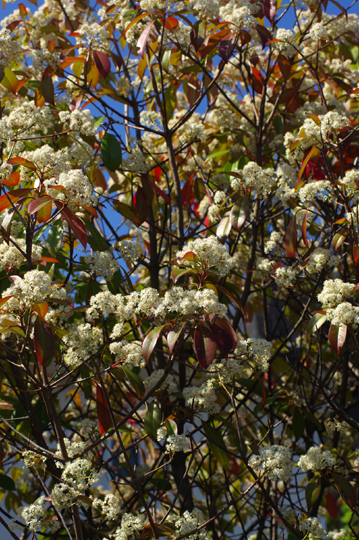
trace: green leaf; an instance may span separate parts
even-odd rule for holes
[[[92,223],[88,220],[82,219],[83,222],[87,230],[90,234],[87,238],[89,244],[94,251],[108,251],[109,249],[108,245],[100,233]]]
[[[310,320],[308,323],[307,331],[310,335],[311,334],[316,331],[326,322],[327,318],[326,314],[324,313],[316,313]]]
[[[162,420],[162,412],[160,407],[157,402],[154,401],[147,405],[147,410],[146,414],[144,418],[144,427],[146,432],[154,442],[157,440],[157,430],[160,428]]]
[[[98,117],[94,118],[94,128],[96,129],[101,126],[101,125],[103,122],[105,118],[105,116],[100,116],[102,117]]]
[[[305,427],[305,424],[303,416],[300,410],[296,407],[295,407],[292,419],[292,429],[296,439],[297,440],[303,435]]]
[[[48,233],[47,240],[46,239],[48,249],[51,256],[55,257],[60,249],[61,247],[63,236],[63,221],[59,218],[51,227]]]
[[[176,91],[175,86],[171,84],[166,90],[164,95],[166,115],[167,121],[171,120],[176,104]]]
[[[2,474],[0,474],[0,488],[4,489],[5,490],[15,490],[15,484],[12,478],[6,475]]]
[[[129,369],[123,366],[122,367],[122,368],[126,375],[132,387],[135,391],[136,393],[139,397],[141,400],[145,395],[145,387],[143,382],[139,376],[135,373]]]
[[[220,432],[208,423],[202,420],[203,429],[207,438],[208,444],[212,452],[218,460],[223,467],[227,467],[229,463],[230,457]]]
[[[332,472],[332,476],[335,483],[340,494],[352,509],[356,504],[356,500],[357,500],[355,488],[353,486],[345,477],[338,473]]]
[[[321,477],[319,476],[314,476],[308,483],[305,490],[305,496],[308,507],[312,506],[318,499],[320,495],[321,489]]]
[[[228,150],[223,150],[215,152],[211,154],[206,158],[205,162],[209,161],[210,159],[214,159],[214,158],[222,156],[230,152],[229,148]]]
[[[102,139],[101,146],[101,156],[104,164],[109,171],[114,172],[117,170],[122,161],[122,153],[120,144],[114,135],[106,133]]]

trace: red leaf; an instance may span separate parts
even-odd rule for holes
[[[198,361],[203,368],[207,368],[213,361],[216,353],[217,347],[217,342],[213,338],[213,334],[211,330],[205,326],[200,325],[195,329],[194,336],[194,347]]]
[[[48,203],[48,202],[52,200],[53,199],[49,196],[44,196],[31,201],[28,207],[28,210],[30,214],[34,214],[35,213]]]
[[[106,399],[103,391],[99,385],[97,385],[96,390],[96,396],[97,408],[98,420],[100,435],[104,434],[112,426],[112,422],[111,417]]]
[[[336,325],[331,324],[329,331],[328,338],[329,338],[329,342],[336,355],[339,356],[341,350],[345,342],[347,334],[347,326],[343,324],[339,326],[334,326]]]
[[[87,244],[87,232],[85,227],[83,223],[68,207],[63,207],[61,213],[62,217],[64,218],[73,232],[84,248],[86,248]],[[61,204],[56,202],[57,207],[61,209]]]
[[[187,207],[189,202],[190,202],[194,195],[193,194],[192,186],[193,182],[193,177],[191,176],[186,182],[182,188],[181,190],[181,194],[182,202],[183,206]]]
[[[305,213],[304,218],[302,224],[302,235],[305,246],[309,249],[309,245],[307,237],[307,222],[308,208]]]
[[[359,249],[354,243],[353,248],[353,257],[355,265],[357,265],[359,260]]]
[[[228,62],[232,54],[236,44],[236,35],[235,35],[230,39],[224,39],[220,42],[219,49],[219,55],[223,60],[226,64]]]
[[[25,195],[31,192],[33,190],[28,188],[23,188],[25,189],[19,189],[12,192],[9,192],[0,196],[0,212],[5,209],[12,205],[11,204],[11,203],[15,203]]]
[[[134,208],[133,208],[135,220],[137,225],[139,226],[146,221],[148,215],[149,209],[149,205],[148,200],[142,187],[138,187],[136,194],[134,198]]]
[[[111,63],[108,57],[103,53],[102,52],[93,50],[92,53],[95,64],[103,78],[105,79],[111,70]]]
[[[291,72],[291,64],[287,58],[282,54],[281,53],[278,57],[278,65],[281,72],[283,76],[284,80],[288,80],[289,77]]]
[[[2,184],[9,186],[16,186],[19,184],[20,180],[20,173],[16,171],[12,173],[11,173],[8,178],[3,181]]]
[[[268,29],[260,25],[256,25],[256,29],[257,31],[262,44],[262,48],[264,48],[268,42],[272,40],[272,36]]]
[[[157,342],[163,331],[163,329],[168,325],[162,325],[160,326],[155,328],[148,333],[145,337],[142,343],[142,350],[143,356],[145,359],[148,364],[148,362],[150,357],[157,343]]]
[[[150,34],[154,25],[156,21],[154,20],[148,24],[141,34],[138,40],[136,45],[139,49],[138,54],[139,56],[143,57]]]
[[[210,326],[212,331],[219,350],[223,356],[227,358],[228,354],[234,349],[236,345],[238,340],[235,332],[233,328],[227,319],[223,317],[224,318],[217,318],[213,323],[211,322]]]
[[[55,352],[55,342],[51,327],[37,315],[34,326],[34,345],[37,357],[40,365],[44,365],[54,356]]]
[[[272,23],[275,17],[277,10],[277,0],[263,0],[262,5],[263,12],[270,22]]]
[[[297,234],[296,219],[296,215],[294,215],[289,224],[285,237],[285,246],[286,252],[289,257],[293,259],[295,259],[296,248],[297,244]]]
[[[172,31],[173,30],[179,25],[179,24],[178,20],[174,17],[168,17],[165,21],[165,28]]]
[[[146,181],[153,187],[153,188],[165,201],[169,206],[171,206],[171,202],[167,194],[158,186],[154,183],[149,180]],[[158,167],[155,168],[158,169],[161,171],[162,170]]]
[[[334,519],[338,519],[337,518],[339,514],[339,510],[337,502],[333,495],[328,491],[326,494],[326,507],[330,516]]]
[[[15,157],[8,160],[8,162],[9,164],[14,165],[21,165],[26,167],[30,169],[35,171],[36,169],[36,165],[29,161],[21,157]]]
[[[17,21],[12,21],[12,22],[8,24],[6,28],[11,32],[13,30],[23,21],[19,20],[15,20]]]

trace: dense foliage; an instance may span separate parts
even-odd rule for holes
[[[0,289],[0,427],[1,491],[0,522],[14,539],[50,538],[129,540],[166,537],[179,540],[346,539],[359,538],[359,346],[357,332],[359,324],[359,19],[334,0],[293,0],[282,7],[279,0],[112,0],[47,0],[29,5],[20,4],[1,22],[0,39]]]

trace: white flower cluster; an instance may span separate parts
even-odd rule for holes
[[[230,22],[239,28],[245,28],[249,30],[254,27],[256,23],[256,19],[251,14],[255,12],[255,6],[247,0],[229,0],[225,5],[220,8],[220,15],[223,21]]]
[[[76,109],[71,112],[69,111],[60,111],[59,116],[61,122],[65,123],[65,129],[69,129],[73,131],[78,132],[86,136],[94,136],[96,133],[96,129],[94,126],[94,120],[89,109]]]
[[[261,447],[259,450],[259,455],[252,455],[248,463],[257,473],[260,471],[268,473],[267,477],[271,480],[281,480],[285,482],[289,481],[292,469],[291,456],[289,449],[281,445],[274,445],[266,447]]]
[[[45,272],[37,270],[32,270],[25,273],[23,279],[16,275],[16,281],[7,289],[2,293],[2,297],[13,296],[6,304],[6,308],[10,311],[16,311],[24,309],[34,303],[43,302],[51,293],[51,289],[52,281],[50,276]]]
[[[100,252],[94,252],[94,254],[85,256],[84,260],[86,264],[90,265],[91,272],[92,272],[98,276],[103,276],[106,281],[111,281],[115,273],[119,268],[119,263],[115,259],[110,251],[102,251]]]
[[[64,335],[63,339],[68,348],[67,348],[63,358],[66,365],[71,368],[76,368],[84,361],[91,357],[91,355],[96,354],[102,342],[102,330],[100,327],[96,327],[88,323],[81,323],[79,324],[74,324],[69,327],[67,334]]]
[[[141,258],[142,254],[141,247],[140,243],[136,241],[123,240],[116,243],[116,249],[120,252],[121,256],[125,261],[127,263],[132,263],[137,260]]]
[[[328,450],[324,450],[318,446],[316,447],[311,447],[306,454],[300,457],[297,464],[304,472],[310,471],[314,472],[327,468],[333,468],[337,461],[334,455]]]
[[[93,507],[97,509],[104,515],[106,519],[112,521],[118,518],[121,512],[121,503],[118,497],[110,493],[105,496],[104,500],[97,498],[93,500]]]
[[[277,244],[281,241],[282,237],[281,233],[280,233],[276,231],[272,231],[270,235],[270,237],[266,243],[264,250],[265,253],[267,254],[273,251],[277,248]]]
[[[163,430],[160,428],[157,432],[157,440],[161,440],[166,439],[166,453],[173,453],[182,451],[186,451],[190,450],[190,445],[189,440],[184,434],[167,435],[167,429]]]
[[[149,390],[155,386],[163,376],[165,372],[164,369],[160,369],[152,372],[152,374],[144,381],[145,387]],[[177,385],[175,380],[172,374],[168,374],[163,382],[160,387],[161,390],[167,390],[170,397],[177,390]]]
[[[275,271],[275,281],[278,286],[287,288],[293,286],[299,272],[299,270],[291,267],[278,267]]]
[[[171,515],[168,517],[168,521],[174,524],[177,530],[177,536],[188,535],[189,532],[196,530],[200,526],[206,521],[202,512],[198,509],[195,509],[191,512],[185,511],[182,516],[175,515]],[[187,536],[187,540],[210,540],[210,536],[205,527],[199,530],[199,531],[192,535]]]
[[[325,266],[333,266],[337,265],[339,261],[339,257],[333,255],[329,249],[319,247],[314,249],[310,256],[310,261],[307,267],[306,266],[306,271],[310,274],[315,274],[321,272]]]
[[[337,279],[324,281],[322,292],[317,296],[318,301],[325,307],[333,307],[337,304],[343,302],[345,298],[352,297],[355,288],[354,284],[344,282],[338,278]]]
[[[27,249],[26,243],[25,239],[19,238],[12,238],[16,245],[12,243],[8,244],[4,241],[0,243],[0,268],[10,268],[15,269],[19,268],[22,264],[26,262],[26,258],[16,246],[17,246],[21,249],[23,253],[26,253]],[[32,259],[37,261],[41,259],[42,253],[42,247],[37,245],[32,245]]]
[[[251,360],[255,365],[257,367],[262,371],[266,370],[269,366],[268,362],[271,356],[272,344],[264,339],[256,338],[248,338],[250,339],[238,341],[236,348],[234,352],[234,356],[240,358],[244,360],[247,359]]]
[[[357,326],[359,323],[359,307],[354,306],[348,302],[344,302],[333,308],[327,308],[326,313],[327,320],[331,322],[334,326],[347,325],[352,324],[350,325]]]
[[[232,180],[231,185],[233,189],[248,188],[254,189],[260,194],[264,196],[268,195],[276,184],[276,174],[274,170],[269,168],[265,169],[259,166],[256,162],[252,161],[245,165],[242,171],[237,171],[242,174],[243,180],[243,184],[236,179]]]
[[[22,52],[22,47],[20,42],[13,39],[11,33],[8,29],[4,28],[0,30],[0,66],[5,67],[9,67],[12,60],[16,63],[21,62]]]
[[[109,347],[111,353],[116,355],[115,362],[122,362],[124,366],[129,368],[136,367],[145,367],[146,363],[143,356],[141,342],[139,341],[135,341],[129,342],[125,340],[119,342],[111,343]]]
[[[323,540],[326,539],[326,532],[321,524],[318,519],[314,517],[315,518],[308,518],[304,520],[304,521],[300,523],[299,527],[301,531],[304,531],[312,535],[312,538],[319,539]]]
[[[46,508],[40,501],[34,501],[36,502],[26,507],[21,507],[18,511],[18,515],[22,517],[30,531],[35,532],[40,531],[44,527],[43,520],[46,514]]]
[[[326,200],[331,199],[333,193],[333,189],[330,181],[322,180],[315,180],[305,184],[304,186],[299,189],[298,194],[301,202],[312,202],[317,199],[321,199]]]
[[[196,256],[196,260],[192,261],[191,260],[181,261],[181,264],[185,263],[191,266],[206,268],[211,268],[223,275],[227,275],[235,265],[235,259],[229,255],[227,248],[221,244],[216,236],[213,235],[207,238],[192,240],[184,247],[182,251],[177,252],[176,257],[178,261],[189,252],[193,252]]]
[[[72,203],[75,203],[82,206],[92,206],[97,204],[98,196],[94,191],[91,183],[87,176],[79,169],[74,169],[65,173],[61,173],[57,179],[49,179],[44,181],[44,185],[49,195],[60,200],[67,200]],[[57,188],[63,188],[60,190]]]
[[[126,513],[122,515],[121,526],[117,528],[113,536],[112,535],[113,540],[127,540],[129,536],[141,531],[144,528],[146,520],[146,515],[140,515],[136,516]]]
[[[217,401],[216,388],[216,383],[214,379],[209,379],[206,383],[199,386],[190,386],[183,389],[183,395],[186,401],[187,405],[195,410],[204,411],[211,415],[212,414],[216,414],[220,412],[220,407]]]

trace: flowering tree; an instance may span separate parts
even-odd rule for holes
[[[357,332],[359,321],[359,130],[359,20],[333,0],[293,0],[281,7],[278,0],[155,0],[127,1],[46,0],[41,6],[20,4],[2,23],[0,34],[0,234],[0,338],[1,522],[13,539],[45,538],[136,540],[140,538],[274,540],[358,538],[359,347]],[[284,28],[284,20],[293,20],[292,29]]]

